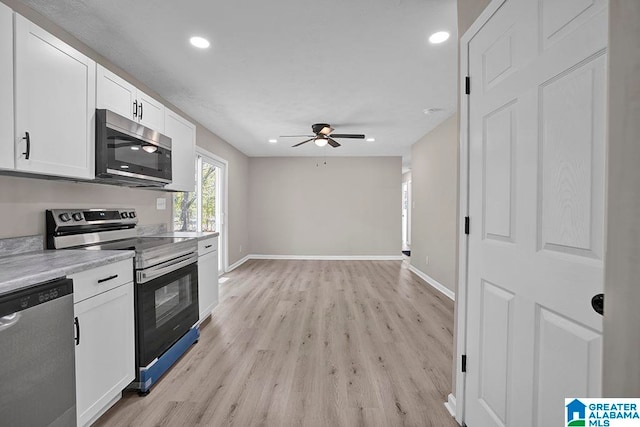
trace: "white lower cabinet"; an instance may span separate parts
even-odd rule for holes
[[[76,400],[77,420],[78,426],[86,426],[91,424],[120,398],[123,389],[135,379],[134,294],[132,278],[132,262],[131,259],[70,276],[74,281],[74,290],[91,287],[102,286],[101,293],[92,295],[74,304],[76,335]]]
[[[201,321],[208,316],[218,303],[218,237],[198,241],[198,290],[199,312],[199,320]]]

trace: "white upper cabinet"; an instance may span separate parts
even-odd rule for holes
[[[195,156],[196,134],[196,126],[175,113],[167,109],[165,116],[165,135],[172,139],[172,183],[166,186],[165,189],[191,192],[195,191]]]
[[[138,105],[138,117],[141,124],[147,127],[160,132],[161,133],[165,133],[165,109],[164,105],[141,91],[139,89],[137,93]]]
[[[102,66],[98,64],[97,69],[97,108],[101,108],[108,109],[134,121],[138,122],[147,127],[162,133],[164,133],[165,109],[161,103],[139,90],[131,84]]]
[[[13,126],[14,117],[13,108],[13,19],[12,10],[1,2],[0,5],[0,169],[14,169]]]
[[[95,62],[16,13],[15,22],[15,166],[18,171],[87,179],[93,178],[94,172],[93,156],[94,146],[95,90]]]
[[[97,69],[97,108],[110,110],[122,116],[135,120],[134,113],[134,105],[136,105],[136,99],[137,89],[132,85],[123,79],[98,64]]]

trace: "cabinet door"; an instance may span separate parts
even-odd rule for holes
[[[95,107],[95,62],[16,13],[15,18],[15,77],[16,169],[23,171],[89,179],[93,178],[94,125]]]
[[[137,95],[138,105],[138,118],[140,123],[147,127],[164,134],[165,122],[164,124],[165,116],[165,109],[164,105],[138,89]]]
[[[135,378],[134,341],[134,311],[133,284],[129,283],[75,304],[74,309],[77,320],[80,340],[76,347],[76,400],[78,425],[88,425],[107,409],[108,404]],[[74,288],[82,285],[82,283],[74,283]]]
[[[199,257],[198,262],[198,292],[200,321],[207,317],[218,303],[218,253],[215,251]]]
[[[165,189],[191,192],[195,191],[195,157],[196,129],[194,125],[168,109],[165,112],[165,134],[172,139],[172,183],[166,186]]]
[[[97,69],[97,108],[110,110],[124,117],[135,120],[134,111],[134,105],[136,101],[137,88],[102,66],[98,64]]]
[[[14,115],[13,110],[13,19],[12,10],[4,4],[0,3],[0,169],[14,169],[13,126]]]

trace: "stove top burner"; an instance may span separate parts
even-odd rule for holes
[[[137,220],[137,215],[134,209],[55,209],[46,211],[47,241],[47,249],[123,250],[135,250],[134,264],[137,271],[166,263],[183,264],[197,257],[197,240],[183,237],[167,237],[137,236],[136,224]]]
[[[190,239],[175,237],[150,237],[145,236],[136,238],[125,239],[83,246],[81,248],[92,250],[134,250],[138,253],[165,246],[186,241]]]

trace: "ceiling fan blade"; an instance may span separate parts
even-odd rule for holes
[[[315,137],[315,135],[281,135],[280,138],[285,137],[305,137],[309,138],[311,137]]]
[[[330,136],[333,138],[343,138],[360,139],[364,139],[366,135],[362,134],[331,134]]]
[[[330,137],[327,137],[327,141],[329,145],[331,145],[334,149],[342,145],[340,144],[336,141]]]
[[[311,138],[307,140],[301,142],[292,146],[292,147],[296,147],[311,141],[315,139],[315,137],[313,138]]]

